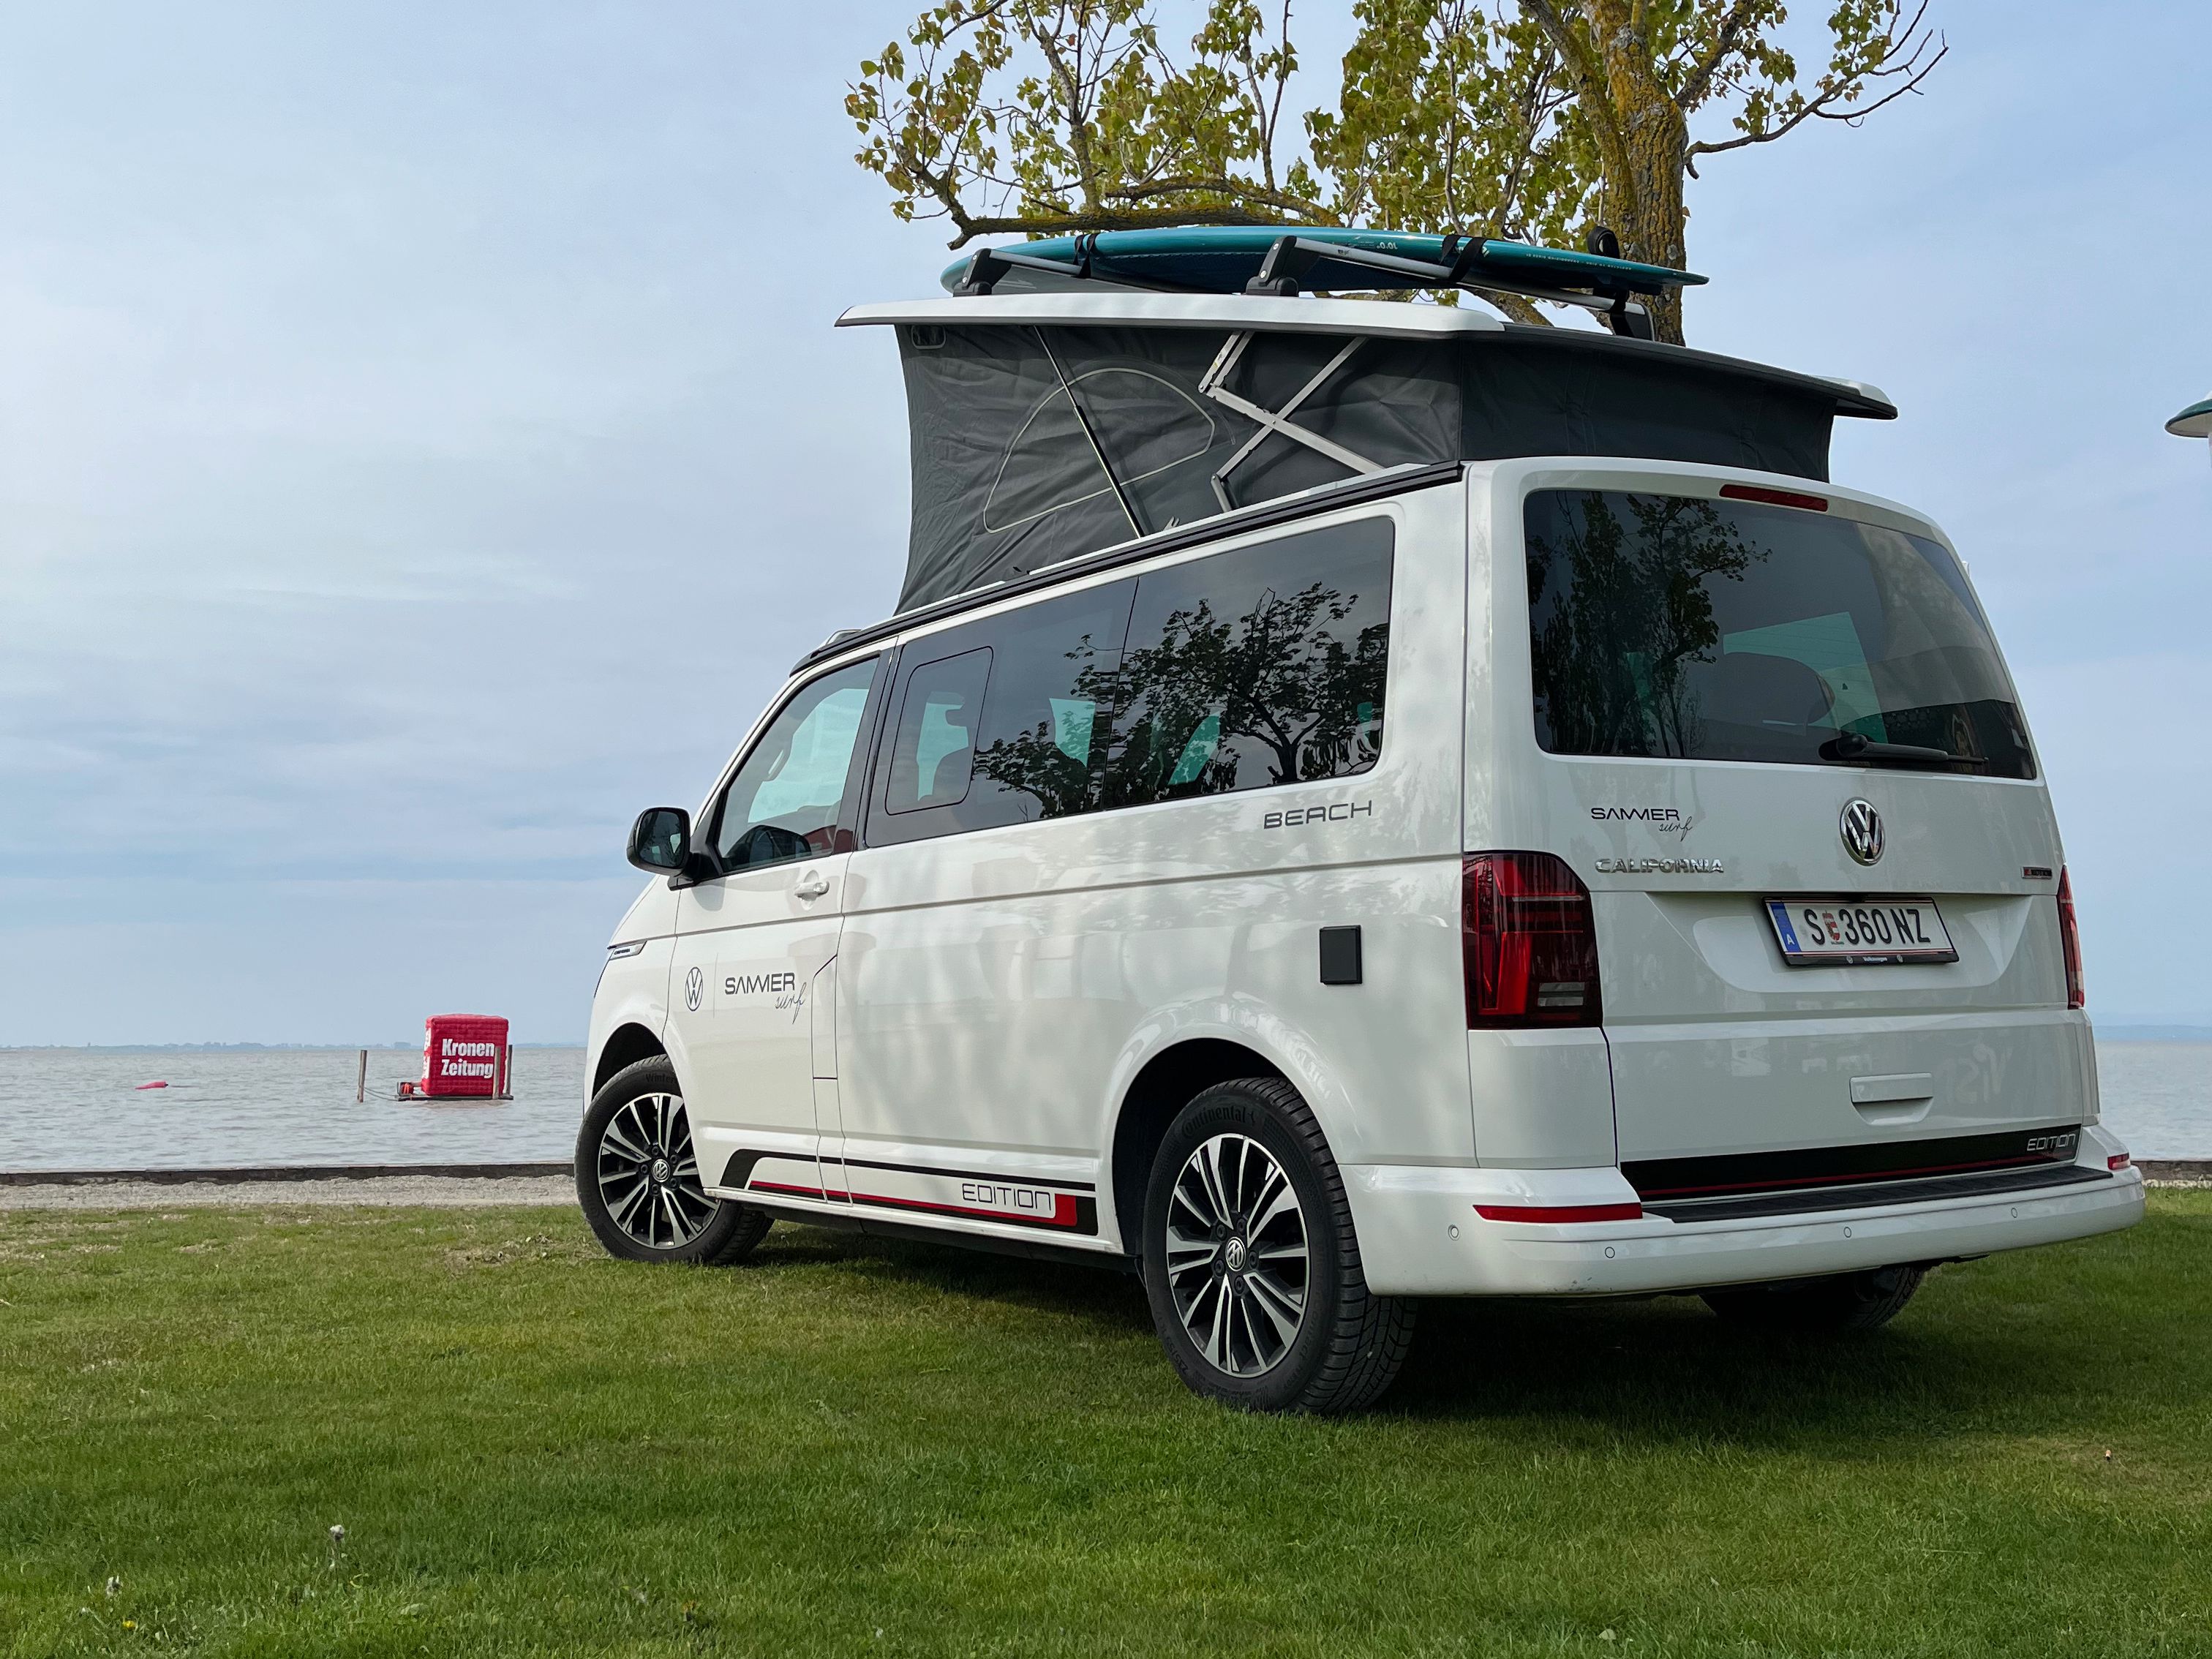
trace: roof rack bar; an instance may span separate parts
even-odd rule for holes
[[[1476,270],[1484,244],[1480,239],[1447,242],[1455,250],[1449,263],[1435,263],[1352,246],[1286,235],[1271,246],[1259,272],[1245,288],[1248,294],[1296,295],[1305,274],[1324,259],[1416,279],[1426,285],[1510,293],[1528,298],[1583,307],[1598,315],[1615,334],[1648,339],[1654,336],[1647,307],[1631,300],[1628,289],[1595,288],[1589,294],[1501,280]]]

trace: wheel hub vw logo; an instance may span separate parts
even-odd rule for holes
[[[1246,1266],[1248,1255],[1246,1244],[1241,1237],[1233,1237],[1228,1240],[1224,1253],[1224,1266],[1232,1273],[1241,1273]]]
[[[687,1010],[696,1012],[701,1006],[703,991],[703,973],[701,968],[695,965],[688,971],[684,984],[684,994]]]
[[[1880,860],[1884,850],[1884,831],[1880,814],[1870,803],[1863,799],[1853,799],[1843,807],[1839,822],[1840,834],[1849,854],[1862,866],[1870,866]]]

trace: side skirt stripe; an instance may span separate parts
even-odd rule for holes
[[[1095,1201],[1067,1193],[1056,1194],[1054,1213],[1049,1217],[933,1201],[761,1180],[750,1181],[742,1190],[780,1194],[830,1202],[843,1202],[962,1217],[1012,1225],[1068,1231],[1093,1235],[1097,1231]],[[931,1170],[920,1172],[935,1175],[945,1172]]]

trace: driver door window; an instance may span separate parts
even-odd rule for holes
[[[845,810],[863,746],[860,741],[871,686],[880,659],[850,665],[807,684],[784,706],[732,779],[718,807],[709,842],[724,873],[852,849],[852,814]]]

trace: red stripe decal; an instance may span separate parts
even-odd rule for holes
[[[1069,1194],[1055,1194],[1054,1212],[1048,1218],[1038,1213],[1014,1212],[855,1192],[851,1194],[854,1202],[975,1218],[1007,1223],[1073,1227],[1076,1224],[1075,1198]]]
[[[1054,1210],[1049,1217],[1038,1212],[1010,1212],[850,1191],[833,1192],[819,1188],[756,1180],[748,1182],[746,1190],[772,1192],[830,1201],[847,1201],[979,1218],[1019,1224],[1044,1225],[1073,1228],[1078,1225],[1077,1197],[1068,1194],[1054,1194]]]

